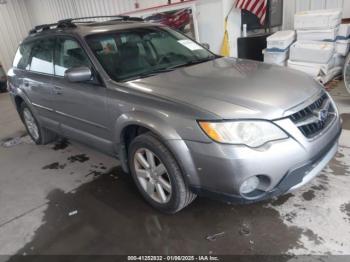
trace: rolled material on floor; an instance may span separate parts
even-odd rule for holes
[[[322,83],[322,84],[326,84],[327,83],[331,80],[335,78],[336,76],[341,75],[343,68],[339,66],[340,67],[335,67],[328,71],[328,73],[326,74],[321,73],[316,79]]]

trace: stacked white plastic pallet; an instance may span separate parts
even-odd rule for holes
[[[343,42],[339,42],[339,47],[337,41],[346,41],[346,39],[338,39],[340,35],[344,35],[344,38],[348,37],[348,26],[340,25],[342,14],[341,9],[332,9],[328,10],[319,10],[299,12],[295,14],[294,22],[294,26],[297,33],[297,40],[290,48],[290,56],[288,62],[288,67],[296,69],[307,73],[315,77],[325,84],[335,76],[341,73],[344,62],[343,56],[349,51],[344,50],[344,49]]]
[[[284,31],[279,31],[275,33],[267,38],[267,48],[263,50],[264,58],[264,62],[269,63],[285,66],[289,56],[289,48],[291,44],[295,41],[295,31],[291,30],[288,30]]]

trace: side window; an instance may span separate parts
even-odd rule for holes
[[[91,67],[90,62],[85,52],[76,41],[71,39],[59,38],[57,44],[55,54],[55,75],[60,76],[64,76],[65,71],[70,68],[77,67],[86,66]]]
[[[31,71],[48,74],[53,74],[53,60],[54,40],[52,39],[41,39],[34,42],[33,47],[31,52],[30,63],[30,71]]]
[[[13,67],[20,69],[29,70],[29,62],[31,47],[31,43],[21,44],[17,51],[13,62]]]
[[[106,70],[108,74],[117,76],[119,72],[120,74],[119,62],[120,64],[119,57],[119,50],[116,42],[113,36],[105,36],[101,35],[103,36],[99,36],[95,39],[88,40],[89,45],[92,51],[93,51],[97,58],[104,67],[105,65],[105,70]]]

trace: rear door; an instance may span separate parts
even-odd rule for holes
[[[55,130],[58,128],[58,119],[55,113],[54,102],[54,95],[52,83],[52,78],[54,73],[53,58],[55,42],[55,38],[46,37],[35,40],[29,44],[31,48],[28,64],[26,69],[25,77],[23,77],[23,88],[33,106],[38,113],[39,120],[43,121],[45,126]]]
[[[107,111],[106,94],[106,88],[98,79],[97,75],[89,58],[77,40],[71,37],[61,36],[57,38],[54,58],[55,62],[54,70],[56,74],[52,82],[55,93],[55,107],[59,116],[61,128],[65,136],[81,141],[108,153],[112,152],[111,124],[109,115]],[[71,68],[87,66],[94,72],[91,80],[86,82],[70,82],[64,76],[66,70]]]

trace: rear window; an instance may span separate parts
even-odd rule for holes
[[[26,70],[29,70],[29,60],[31,48],[31,44],[29,43],[20,45],[17,51],[13,62],[13,67]]]

